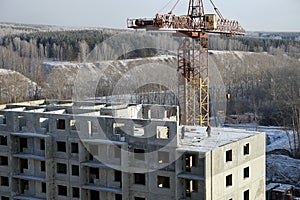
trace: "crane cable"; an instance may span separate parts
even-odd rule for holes
[[[158,11],[158,13],[162,12],[165,8],[166,10],[166,6],[167,8],[171,3],[173,0],[169,0],[165,6],[163,6],[163,8]],[[172,8],[170,12],[168,13],[171,14],[179,2],[181,0],[177,0],[177,1],[173,7]]]
[[[221,19],[225,19],[224,18],[218,8],[217,8],[212,0],[210,0],[211,3],[214,8],[215,11]],[[180,0],[177,0],[175,4],[170,11],[169,14],[172,14],[173,10],[175,9],[178,4]],[[159,13],[163,10],[168,6],[169,6],[169,5],[172,1],[173,0],[169,0],[169,2],[167,2],[167,4],[161,9],[160,9],[158,13]]]
[[[171,14],[172,14],[173,10],[175,9],[178,4],[180,0],[177,0],[177,2],[175,4],[172,8],[170,12],[168,13]]]
[[[218,15],[221,19],[225,19],[224,18],[219,10],[215,5],[212,0],[210,0],[211,4],[213,5],[214,9]]]
[[[164,8],[162,8],[157,12],[159,13],[163,11],[171,2],[173,0],[169,0],[165,6],[162,7]]]

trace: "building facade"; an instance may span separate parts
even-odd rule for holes
[[[3,105],[0,111],[0,200],[13,199],[99,199],[116,200],[189,199],[218,200],[265,199],[265,134],[256,132],[223,128],[213,128],[209,138],[206,134],[205,128],[195,126],[183,127],[179,126],[178,113],[178,108],[174,106],[142,105],[112,105],[94,102],[46,101],[36,101],[24,103]]]

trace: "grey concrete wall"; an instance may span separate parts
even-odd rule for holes
[[[265,134],[262,133],[224,146],[207,153],[206,158],[206,175],[207,173],[206,186],[207,190],[206,199],[220,200],[225,198],[228,199],[232,198],[235,199],[243,199],[243,191],[250,190],[250,199],[257,200],[265,200]],[[230,149],[233,150],[232,161],[228,162],[225,161],[226,154],[225,152]],[[246,166],[250,168],[250,178],[243,178],[243,170]],[[243,146],[248,143],[250,144],[250,151],[249,155],[243,155]],[[232,182],[232,186],[226,186],[226,176],[231,174],[233,178]]]

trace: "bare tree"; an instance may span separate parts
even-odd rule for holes
[[[81,62],[85,62],[87,58],[89,51],[89,47],[86,41],[82,40],[84,41],[80,41],[79,44],[79,48],[78,61]]]

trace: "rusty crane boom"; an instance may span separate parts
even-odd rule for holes
[[[194,125],[207,126],[209,123],[209,89],[208,66],[208,33],[212,33],[230,35],[244,35],[245,31],[236,20],[231,20],[225,19],[212,1],[210,1],[215,10],[216,14],[205,14],[204,9],[203,0],[189,0],[187,15],[178,16],[173,14],[173,8],[168,14],[156,14],[154,18],[148,19],[144,18],[134,19],[127,19],[127,28],[166,31],[175,31],[186,38],[179,47],[178,54],[178,101],[180,108],[180,123],[186,125]],[[179,0],[177,0],[175,6],[178,4]]]

